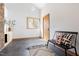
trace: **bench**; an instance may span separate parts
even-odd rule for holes
[[[49,42],[53,43],[54,45],[55,47],[55,45],[64,49],[65,50],[65,54],[67,57],[67,53],[68,49],[70,49],[74,48],[75,52],[75,55],[79,55],[77,54],[76,45],[76,44],[78,32],[65,31],[55,31],[53,38],[54,39],[48,40],[47,45],[48,47]]]

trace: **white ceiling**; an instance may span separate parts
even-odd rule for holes
[[[46,7],[44,6],[48,3],[33,3],[34,5],[40,9],[42,9],[44,7]]]

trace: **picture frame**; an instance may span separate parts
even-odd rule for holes
[[[27,28],[30,29],[38,29],[40,26],[40,18],[31,17],[27,17]]]

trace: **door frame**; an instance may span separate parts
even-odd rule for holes
[[[43,39],[44,37],[44,17],[47,16],[48,16],[48,25],[49,23],[48,27],[49,25],[48,29],[49,33],[48,34],[48,41],[50,38],[50,14],[46,14],[48,15],[43,16]]]

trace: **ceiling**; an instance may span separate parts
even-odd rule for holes
[[[41,9],[46,6],[47,3],[33,3],[37,8]]]

